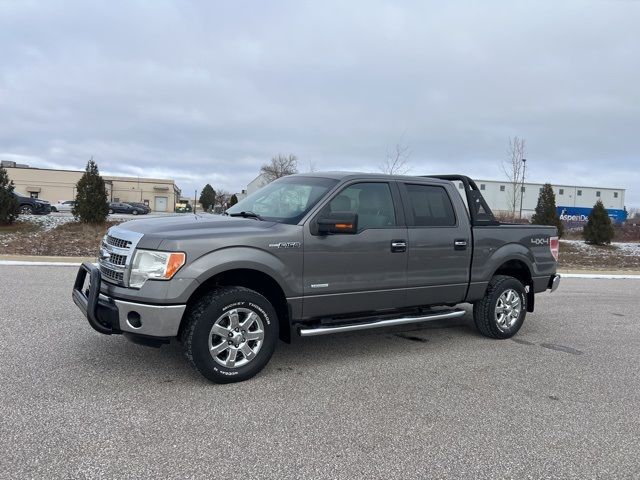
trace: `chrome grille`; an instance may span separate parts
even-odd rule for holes
[[[104,281],[122,286],[126,286],[127,280],[127,273],[131,259],[136,246],[142,236],[142,234],[112,227],[103,240],[101,244],[98,265]]]
[[[126,264],[127,256],[113,253],[110,254],[109,262],[114,265],[123,266],[127,265]]]
[[[124,285],[124,272],[115,271],[109,268],[102,264],[100,264],[100,270],[103,279],[120,285]]]
[[[117,248],[118,248],[128,249],[132,242],[128,240],[117,238],[107,234],[106,239],[106,243]]]

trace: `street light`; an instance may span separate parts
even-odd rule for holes
[[[520,207],[519,218],[522,219],[522,213],[523,199],[524,187],[526,168],[526,158],[522,158],[523,168],[523,172],[521,188],[521,196]]]

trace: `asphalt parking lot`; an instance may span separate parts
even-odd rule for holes
[[[539,295],[536,308],[514,340],[497,341],[483,338],[473,330],[470,315],[454,322],[300,339],[291,345],[281,344],[267,368],[255,378],[242,384],[216,385],[208,383],[187,364],[177,343],[158,349],[137,346],[120,337],[101,336],[88,326],[72,301],[70,291],[76,268],[0,266],[0,321],[4,329],[1,356],[0,422],[1,478],[82,478],[147,477],[202,478],[640,478],[640,280],[565,279],[557,293]]]

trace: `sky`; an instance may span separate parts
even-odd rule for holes
[[[259,173],[260,166],[277,154],[296,154],[300,170],[378,171],[388,151],[399,143],[408,147],[410,174],[460,173],[482,179],[503,179],[502,162],[507,159],[509,137],[518,136],[527,139],[527,181],[627,188],[626,206],[640,208],[640,2],[636,1],[378,1],[131,1],[0,1],[0,158],[40,167],[82,169],[92,156],[104,174],[173,178],[186,194],[209,183],[215,188],[238,193]]]

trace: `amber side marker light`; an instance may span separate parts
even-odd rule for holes
[[[335,228],[338,229],[349,229],[353,228],[353,225],[351,224],[335,224]]]
[[[174,276],[177,271],[184,265],[186,261],[186,257],[185,253],[181,252],[172,252],[169,257],[165,273],[165,278],[170,279]]]

